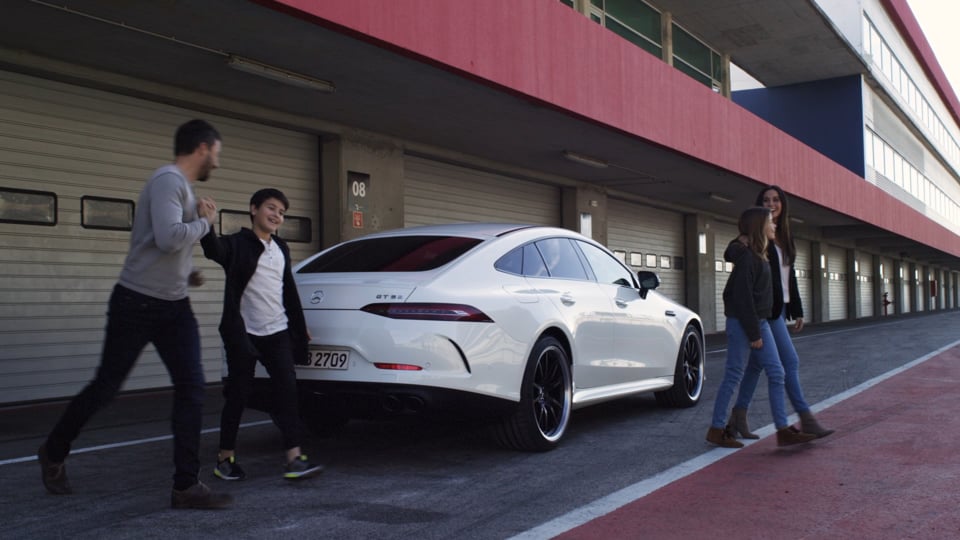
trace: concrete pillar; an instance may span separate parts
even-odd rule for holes
[[[904,278],[902,274],[904,271],[904,262],[894,258],[891,278],[892,286],[890,293],[890,298],[893,303],[889,306],[891,314],[903,314],[903,306],[907,305],[908,298],[904,297],[903,292],[903,288]]]
[[[917,312],[923,304],[917,293],[919,273],[919,266],[915,263],[912,262],[907,264],[907,271],[906,282],[909,283],[909,302],[911,312]]]
[[[859,264],[857,259],[857,255],[854,249],[845,249],[845,256],[846,259],[845,264],[847,308],[847,313],[846,318],[849,320],[854,320],[860,316],[861,312],[859,300],[862,293],[862,283],[859,278]]]
[[[699,314],[707,332],[717,330],[716,312],[716,274],[714,266],[714,248],[715,242],[713,229],[709,223],[709,219],[699,214],[685,214],[684,219],[684,256],[686,261],[685,278],[685,290],[686,306]]]
[[[871,300],[872,303],[874,316],[883,316],[882,294],[885,290],[884,278],[881,274],[881,258],[876,255],[870,254],[868,259],[871,267],[871,271],[873,282],[873,296]]]
[[[827,268],[824,267],[822,258],[824,245],[817,241],[811,241],[810,245],[811,269],[811,288],[813,305],[809,308],[810,322],[821,322],[827,319],[826,315],[829,313],[829,292],[827,272]]]
[[[563,227],[585,235],[606,246],[608,238],[607,195],[602,189],[591,186],[585,185],[580,187],[564,187],[561,192],[561,222]]]
[[[353,138],[334,138],[322,142],[321,217],[322,226],[321,239],[324,247],[373,232],[404,227],[403,209],[404,173],[402,149],[391,141],[374,137],[359,137]]]

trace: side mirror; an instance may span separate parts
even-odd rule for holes
[[[640,296],[645,299],[648,291],[653,290],[659,287],[661,282],[658,275],[654,272],[641,270],[637,272],[637,275],[640,286]]]

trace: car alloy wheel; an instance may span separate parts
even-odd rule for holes
[[[552,449],[559,443],[568,425],[572,404],[572,383],[568,353],[555,337],[544,336],[535,345],[528,361],[521,387],[521,397],[515,412],[494,428],[495,435],[500,443],[506,447],[528,451],[544,451]]]

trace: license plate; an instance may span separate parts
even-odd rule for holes
[[[308,363],[302,367],[321,369],[348,370],[349,355],[349,351],[335,350],[331,350],[311,349],[308,354]]]

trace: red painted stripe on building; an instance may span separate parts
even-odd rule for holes
[[[374,0],[260,0],[267,6],[379,45],[508,92],[538,101],[764,183],[775,183],[802,198],[960,257],[960,237],[805,145],[642,50],[555,0],[527,0],[510,4],[509,10],[497,2],[450,2],[434,0],[408,0],[393,2]]]

